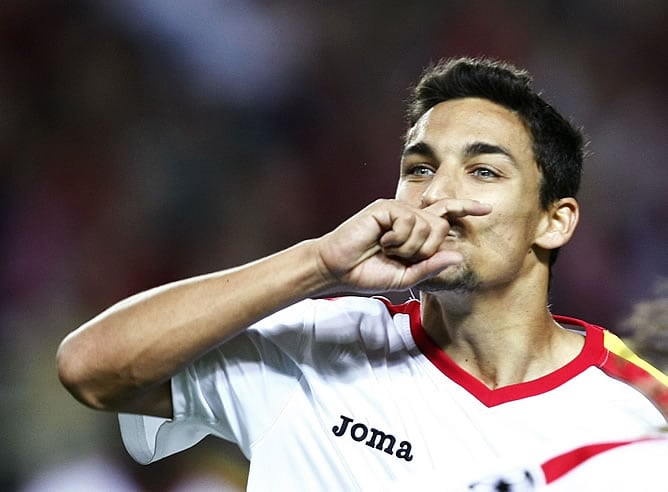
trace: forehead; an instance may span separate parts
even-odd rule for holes
[[[531,139],[530,133],[518,115],[504,107],[487,100],[478,98],[463,98],[446,101],[438,104],[425,113],[407,133],[406,146],[421,141],[428,143],[437,149],[464,146],[473,141],[481,141],[499,145],[511,149],[514,153],[532,156]]]

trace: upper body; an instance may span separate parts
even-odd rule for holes
[[[511,471],[520,466],[532,466],[591,443],[614,442],[651,436],[665,420],[652,401],[634,386],[637,381],[667,379],[628,351],[620,340],[603,329],[574,319],[555,317],[560,326],[584,340],[583,348],[571,362],[544,377],[492,390],[455,363],[423,330],[418,300],[395,306],[381,299],[344,297],[332,299],[303,301],[258,322],[243,333],[208,353],[172,379],[174,419],[155,420],[133,415],[120,416],[123,439],[133,457],[144,464],[189,447],[208,434],[235,441],[251,461],[248,490],[384,490],[410,481],[440,486],[442,490],[456,490],[501,471]]]
[[[167,417],[175,417],[171,381],[173,376],[214,348],[244,332],[255,323],[300,300],[343,291],[365,293],[417,288],[421,294],[421,323],[438,350],[491,391],[540,379],[566,366],[580,355],[586,339],[556,324],[548,309],[548,289],[555,252],[569,241],[577,225],[579,209],[575,199],[583,153],[582,136],[532,90],[527,75],[496,63],[461,60],[435,67],[416,87],[395,198],[376,201],[328,233],[247,265],[165,285],[121,301],[78,329],[63,340],[58,355],[59,374],[66,387],[79,399],[94,408]]]

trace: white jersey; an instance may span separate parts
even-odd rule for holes
[[[412,488],[419,491],[436,489],[452,492],[657,492],[668,491],[668,473],[666,466],[668,459],[668,434],[658,433],[654,436],[625,441],[594,443],[569,450],[542,463],[527,463],[501,469],[458,488],[438,488],[442,478],[437,474],[427,475],[395,482],[385,492],[397,492]]]
[[[556,371],[539,379],[492,390],[458,366],[431,340],[421,326],[419,301],[396,306],[380,298],[346,297],[334,299],[302,301],[263,320],[201,358],[172,379],[174,420],[128,415],[120,415],[123,440],[130,454],[141,463],[151,462],[194,445],[208,434],[236,442],[250,461],[248,490],[367,491],[392,489],[392,483],[420,483],[420,477],[439,477],[438,490],[457,490],[489,474],[521,464],[539,463],[588,443],[628,440],[646,435],[667,422],[651,400],[629,383],[645,377],[662,380],[663,388],[656,398],[668,398],[666,377],[627,350],[619,339],[601,328],[573,319],[556,317],[558,322],[585,335],[584,349],[573,361]]]

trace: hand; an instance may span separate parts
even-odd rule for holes
[[[450,229],[448,219],[485,215],[491,211],[491,206],[473,200],[453,199],[440,200],[423,209],[417,208],[400,201],[389,199],[381,199],[373,203],[346,221],[333,231],[317,240],[317,249],[324,276],[329,279],[334,289],[341,288],[358,292],[404,290],[438,273],[448,267],[463,261],[460,253],[444,249],[442,245]]]

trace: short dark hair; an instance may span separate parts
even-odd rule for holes
[[[442,102],[454,99],[472,97],[485,99],[515,112],[526,126],[532,139],[533,154],[542,176],[539,194],[541,208],[546,209],[560,198],[576,196],[579,189],[585,152],[585,141],[582,131],[575,127],[554,109],[532,86],[533,79],[529,73],[506,62],[485,58],[473,58],[463,57],[442,60],[428,67],[412,91],[408,104],[407,115],[409,130],[431,108]],[[557,250],[553,250],[550,259],[550,266],[556,260]]]

